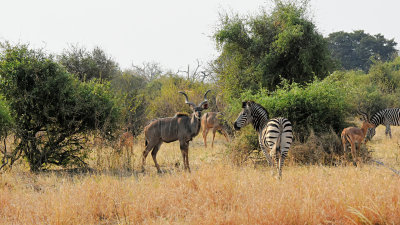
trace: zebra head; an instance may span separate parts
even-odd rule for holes
[[[242,102],[242,110],[238,117],[234,123],[234,129],[237,130],[241,130],[239,129],[245,126],[252,122],[252,117],[250,107],[248,104],[248,101],[244,101],[246,102]]]

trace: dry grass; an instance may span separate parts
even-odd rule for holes
[[[128,154],[124,153],[119,156],[109,150],[94,151],[90,163],[96,169],[101,172],[72,174],[60,172],[33,174],[19,168],[0,174],[0,224],[400,224],[400,178],[387,169],[373,165],[365,165],[361,168],[352,167],[292,166],[284,167],[282,180],[277,180],[271,176],[271,171],[268,167],[234,166],[223,155],[226,150],[223,138],[218,134],[214,149],[204,149],[201,138],[197,137],[191,144],[189,157],[192,173],[182,172],[182,160],[178,143],[163,144],[158,155],[159,163],[166,173],[158,176],[150,156],[147,161],[146,174],[137,172],[140,152],[144,145],[140,142],[134,146],[134,152],[130,154],[132,172],[114,173],[106,172],[129,167],[118,166],[117,158],[123,163],[128,161]],[[399,153],[398,138],[385,139],[381,126],[369,147],[374,150],[373,156],[398,169],[399,165],[397,157]],[[400,129],[393,129],[393,136],[398,136]]]

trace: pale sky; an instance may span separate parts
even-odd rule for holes
[[[218,24],[219,12],[237,12],[244,15],[249,13],[256,14],[262,6],[272,7],[271,0],[162,0],[26,0],[0,0],[1,5],[0,20],[0,41],[9,41],[13,43],[29,43],[31,47],[45,49],[50,53],[59,54],[71,44],[78,44],[90,50],[95,46],[99,46],[117,62],[122,69],[129,68],[132,64],[140,65],[144,62],[157,62],[165,69],[177,70],[186,68],[188,64],[195,66],[197,58],[204,63],[215,58],[217,54],[214,41],[210,37]],[[400,44],[400,0],[310,0],[311,16],[319,31],[325,36],[332,32],[341,31],[351,32],[355,30],[362,29],[371,34],[381,33],[388,39],[393,39]]]

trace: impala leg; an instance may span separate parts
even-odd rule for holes
[[[188,155],[188,151],[189,143],[187,142],[182,141],[181,143],[180,141],[180,147],[183,159],[184,167],[184,169],[188,171],[189,173],[190,171]]]
[[[151,153],[152,155],[153,160],[158,173],[162,173],[161,169],[160,168],[158,163],[157,162],[156,157],[158,150],[159,150],[162,143],[161,141],[159,144],[155,145]]]
[[[343,151],[345,154],[346,150],[346,140],[345,135],[342,134],[341,137],[341,139],[343,147]]]
[[[356,160],[357,162],[356,148],[356,144],[353,142],[355,141],[351,142],[351,152],[353,160],[356,164],[357,164]]]

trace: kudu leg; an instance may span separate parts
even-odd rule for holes
[[[205,146],[206,149],[207,147],[207,136],[209,129],[205,127],[204,126],[203,131],[202,133]]]
[[[190,171],[188,155],[188,151],[189,143],[187,142],[181,142],[180,145],[180,147],[183,159],[184,167],[184,169],[188,171],[189,173]]]
[[[221,132],[224,136],[227,142],[230,142],[230,139],[227,133],[224,129],[221,129]]]
[[[158,173],[162,173],[161,169],[160,168],[158,163],[157,162],[156,157],[158,150],[159,150],[162,143],[162,142],[158,144],[154,146],[154,147],[151,153],[152,155],[153,160]]]
[[[213,145],[216,133],[217,130],[215,129],[213,129],[213,134],[212,143],[211,147],[213,148]]]
[[[145,167],[144,169],[145,165],[147,156],[152,149],[154,148],[155,144],[148,143],[145,148],[145,149],[142,154],[142,170],[144,173],[145,169]]]

